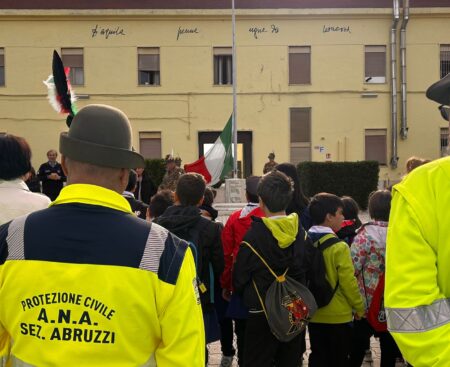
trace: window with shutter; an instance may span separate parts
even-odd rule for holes
[[[146,159],[161,159],[161,132],[140,132],[139,134],[140,150],[140,154]]]
[[[380,165],[387,165],[387,129],[365,129],[365,160],[378,161]]]
[[[0,48],[0,86],[4,86],[5,84],[5,71],[4,54],[4,49],[2,48]]]
[[[232,85],[232,47],[215,47],[213,50],[214,61],[213,59],[214,67],[214,85]]]
[[[61,48],[61,58],[65,67],[70,67],[69,78],[71,85],[84,85],[84,57],[82,48]]]
[[[365,46],[365,83],[386,83],[386,46],[382,45],[380,46]]]
[[[304,161],[311,161],[311,108],[290,108],[290,162],[295,165]]]
[[[289,49],[289,85],[302,84],[311,84],[311,50],[310,46],[290,46]]]
[[[441,157],[447,156],[449,155],[448,148],[448,142],[449,132],[449,128],[445,127],[447,128],[441,128],[440,131],[440,153]]]
[[[446,75],[450,73],[450,45],[446,44],[448,45],[441,45],[440,48],[440,78],[442,78],[446,76]]]
[[[160,86],[160,53],[159,48],[151,47],[153,48],[147,47],[149,48],[138,48],[138,85],[149,85]]]

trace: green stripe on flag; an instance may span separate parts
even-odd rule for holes
[[[231,115],[224,129],[220,135],[220,139],[225,149],[226,154],[224,162],[223,170],[222,170],[220,178],[223,179],[229,174],[229,172],[233,170],[233,166],[232,145],[232,115]]]

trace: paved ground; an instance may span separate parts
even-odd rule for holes
[[[209,345],[209,362],[208,367],[216,367],[220,366],[221,355],[220,344],[221,343],[217,342]],[[373,361],[372,363],[365,363],[361,366],[366,367],[380,367],[380,354],[379,343],[375,338],[371,338],[371,346]],[[304,362],[303,366],[308,366],[307,361],[309,353],[309,340],[307,336],[307,345],[308,349],[304,356]],[[238,367],[236,360],[235,360],[232,367]],[[402,363],[397,363],[397,367],[404,366]]]

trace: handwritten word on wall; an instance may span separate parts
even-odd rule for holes
[[[272,24],[269,28],[259,26],[250,27],[248,31],[253,34],[254,38],[257,39],[259,38],[257,37],[265,33],[270,33],[274,34],[279,33],[279,27],[276,25]]]
[[[110,27],[101,27],[96,24],[94,28],[91,29],[91,37],[94,38],[98,36],[103,37],[106,39],[109,39],[109,37],[114,36],[124,36],[126,35],[124,29],[118,26],[109,28]]]
[[[177,31],[177,41],[179,40],[180,36],[185,35],[194,34],[198,34],[199,32],[198,28],[185,28],[179,27]]]
[[[323,33],[335,32],[342,33],[352,33],[351,30],[350,26],[330,26],[324,25],[323,28]]]

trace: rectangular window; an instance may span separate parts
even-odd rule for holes
[[[449,72],[450,74],[450,45],[446,44],[448,45],[441,45],[440,48],[440,78],[441,78],[445,77]]]
[[[380,165],[387,165],[387,129],[365,129],[365,160],[378,161]]]
[[[4,48],[0,48],[0,86],[4,86],[5,84],[5,71],[4,54]]]
[[[386,83],[386,46],[382,45],[380,46],[365,46],[365,83]]]
[[[442,157],[447,156],[449,155],[448,148],[448,142],[449,132],[449,128],[441,128],[440,131],[440,156]]]
[[[214,85],[232,85],[232,47],[216,47],[213,49],[214,59]]]
[[[71,85],[84,85],[84,57],[82,48],[61,48],[61,58],[65,67],[70,67],[70,71],[69,78]]]
[[[160,49],[156,47],[147,47],[145,48],[138,48],[138,81],[139,85],[149,85],[160,86]]]
[[[139,135],[140,149],[140,153],[147,159],[161,159],[161,132],[140,132]]]
[[[311,84],[311,46],[290,46],[289,49],[289,85],[302,84]]]
[[[311,108],[290,108],[290,163],[297,164],[304,161],[311,161]]]

